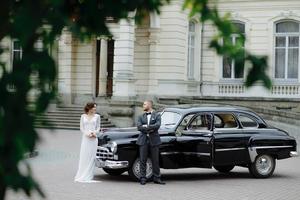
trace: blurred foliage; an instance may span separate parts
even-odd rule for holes
[[[51,100],[55,97],[56,87],[55,83],[56,77],[55,63],[49,54],[48,47],[52,45],[65,28],[69,29],[73,36],[82,40],[89,39],[94,36],[105,35],[110,34],[105,22],[108,16],[116,20],[123,18],[127,18],[129,12],[138,9],[143,13],[151,11],[159,12],[159,7],[168,2],[167,0],[68,0],[4,0],[0,2],[0,42],[5,38],[17,39],[20,43],[23,51],[22,59],[14,63],[11,71],[2,62],[0,73],[0,187],[0,199],[4,199],[7,188],[11,188],[15,190],[22,189],[27,195],[31,195],[31,191],[35,189],[43,196],[44,195],[37,183],[33,180],[30,167],[24,158],[24,153],[33,151],[39,138],[38,134],[34,128],[34,122],[36,117],[44,112]],[[29,100],[29,92],[35,91],[36,97],[31,103]],[[39,49],[33,48],[39,39],[43,44],[43,48]],[[0,47],[1,53],[7,50],[2,47]]]
[[[106,24],[107,17],[111,17],[115,20],[128,17],[129,12],[137,10],[135,18],[140,19],[147,13],[154,11],[160,13],[160,8],[170,0],[52,0],[2,0],[0,4],[0,42],[5,38],[17,39],[20,43],[23,51],[22,60],[15,62],[12,70],[8,70],[4,63],[0,63],[0,138],[0,199],[4,199],[6,190],[10,188],[15,190],[22,189],[29,197],[34,189],[44,196],[44,195],[37,183],[33,180],[30,167],[24,158],[24,153],[33,151],[39,138],[38,134],[34,128],[34,124],[36,117],[44,112],[56,93],[56,70],[55,63],[49,54],[48,47],[52,45],[66,27],[73,36],[81,40],[89,39],[95,36],[110,34]],[[252,67],[247,78],[246,85],[249,86],[260,79],[269,88],[271,83],[265,73],[267,65],[265,57],[257,57],[246,51],[238,45],[233,46],[230,41],[230,36],[235,30],[228,18],[219,16],[216,8],[211,8],[208,4],[208,0],[185,0],[184,8],[191,9],[190,16],[199,15],[202,22],[210,21],[218,28],[218,35],[212,40],[211,45],[218,53],[236,59],[237,65],[245,60],[251,63]],[[33,48],[39,39],[44,44],[42,49]],[[37,97],[29,102],[29,94],[34,90]],[[0,55],[7,50],[0,47]],[[219,38],[223,38],[223,44],[219,43]],[[33,76],[36,81],[31,81]],[[241,39],[245,39],[241,33]]]

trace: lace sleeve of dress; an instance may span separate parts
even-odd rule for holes
[[[88,136],[89,134],[89,132],[85,129],[84,118],[83,120],[84,116],[85,115],[81,115],[80,124],[80,130],[84,135]]]
[[[97,115],[96,125],[96,129],[95,131],[97,134],[100,130],[101,126],[101,116],[99,115]]]

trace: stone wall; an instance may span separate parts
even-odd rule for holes
[[[161,97],[159,98],[154,98],[154,109],[158,111],[162,111],[166,107],[174,106],[178,105],[185,104],[192,106],[197,106],[205,104],[214,104],[225,105],[240,106],[249,108],[260,114],[264,119],[297,125],[300,125],[300,102],[297,100],[271,99],[267,99],[243,98],[193,98],[183,97],[179,98],[167,97]],[[142,106],[143,100],[115,100],[99,98],[95,100],[98,103],[99,111],[103,114],[107,115],[117,127],[126,127],[135,126],[138,116],[143,113]]]

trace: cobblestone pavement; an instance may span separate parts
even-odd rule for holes
[[[100,169],[96,169],[94,178],[102,182],[86,184],[74,183],[73,179],[77,169],[79,149],[81,137],[80,131],[56,130],[52,132],[48,130],[39,130],[43,139],[39,147],[39,156],[30,160],[34,173],[35,177],[41,185],[46,194],[47,199],[54,200],[117,200],[121,199],[132,200],[136,199],[183,200],[189,200],[193,199],[202,200],[262,200],[295,200],[300,199],[300,158],[294,158],[278,161],[274,175],[270,178],[266,179],[255,179],[250,176],[247,169],[243,168],[237,167],[229,174],[221,174],[212,169],[198,169],[194,168],[175,170],[162,170],[163,180],[168,184],[163,186],[150,183],[144,186],[131,181],[126,173],[117,177],[113,177],[106,174]],[[298,138],[298,144],[300,137],[299,128],[280,123],[269,122],[272,124],[289,131]],[[21,192],[8,191],[7,200],[24,200],[29,199]],[[38,195],[34,194],[32,199],[41,199]]]

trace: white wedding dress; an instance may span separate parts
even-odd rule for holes
[[[77,173],[75,177],[75,182],[96,182],[92,180],[94,176],[95,161],[98,142],[97,138],[92,137],[92,138],[88,137],[88,135],[92,132],[96,133],[97,134],[100,130],[100,115],[96,114],[95,114],[90,120],[86,114],[82,114],[81,116],[80,123],[80,129],[82,133],[82,139],[80,153],[79,164]]]

